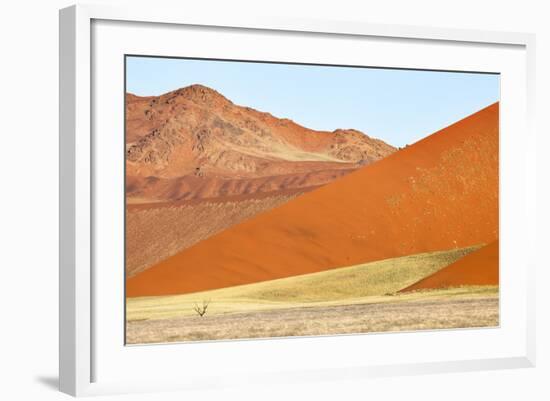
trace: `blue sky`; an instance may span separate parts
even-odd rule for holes
[[[475,112],[499,99],[499,76],[488,74],[340,67],[178,59],[143,57],[127,57],[127,91],[141,96],[158,95],[193,84],[201,84],[215,89],[235,103],[268,112],[280,118],[289,118],[300,124],[313,129],[331,131],[338,128],[354,128],[381,139],[395,146],[410,144]]]

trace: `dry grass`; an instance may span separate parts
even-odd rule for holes
[[[172,318],[195,314],[193,305],[204,300],[211,300],[208,315],[315,305],[331,305],[364,302],[365,297],[378,297],[394,293],[437,271],[479,247],[472,247],[463,249],[422,254],[380,261],[349,267],[334,269],[322,272],[221,289],[182,295],[134,298],[127,298],[127,320]]]
[[[430,329],[498,326],[499,320],[498,307],[499,291],[497,286],[475,286],[397,293],[401,289],[442,268],[479,247],[422,254],[336,269],[323,272],[222,289],[175,296],[127,298],[127,344],[185,341],[320,335]],[[209,301],[208,311],[202,318],[195,312],[194,305]]]
[[[430,298],[392,302],[355,304],[334,306],[303,307],[212,316],[208,317],[189,316],[169,319],[127,322],[127,344],[251,338],[322,335],[438,329],[499,326],[498,294],[494,291],[490,294],[467,297],[448,297],[442,299]]]
[[[286,146],[280,143],[275,143],[269,146],[272,151],[270,156],[279,158],[283,160],[292,161],[323,161],[343,163],[348,163],[349,161],[340,159],[334,156],[332,156],[326,153],[316,152],[310,152],[306,151],[293,147]]]

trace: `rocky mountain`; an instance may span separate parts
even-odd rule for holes
[[[355,130],[315,131],[301,126],[290,120],[277,118],[270,114],[235,104],[213,89],[200,85],[192,85],[155,97],[141,97],[128,93],[126,97],[126,133],[127,195],[129,203],[165,202],[233,196],[253,193],[315,188],[393,153],[396,149],[382,141]]]

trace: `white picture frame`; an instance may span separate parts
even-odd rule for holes
[[[316,36],[354,39],[369,38],[420,43],[457,46],[457,50],[471,48],[511,49],[507,66],[504,58],[500,62],[515,77],[509,87],[520,92],[519,99],[505,103],[502,113],[509,113],[511,120],[504,122],[519,129],[510,134],[507,146],[512,147],[519,135],[524,146],[517,150],[521,163],[510,178],[510,183],[522,183],[521,190],[507,184],[500,196],[507,196],[509,206],[501,209],[501,218],[516,213],[519,218],[510,220],[508,227],[522,225],[524,238],[510,256],[523,252],[529,256],[536,253],[527,251],[535,234],[535,135],[532,127],[534,106],[534,35],[521,33],[493,32],[392,25],[377,25],[359,21],[331,21],[295,20],[288,18],[265,18],[243,19],[235,15],[187,15],[184,8],[175,10],[148,8],[114,8],[106,6],[79,5],[60,10],[60,328],[60,390],[74,396],[99,394],[194,389],[246,384],[250,382],[271,384],[344,378],[355,379],[380,376],[527,367],[535,365],[535,297],[534,272],[537,261],[532,256],[522,259],[520,279],[514,278],[514,296],[521,300],[517,312],[519,329],[493,351],[446,359],[416,360],[412,354],[407,362],[396,362],[389,358],[373,357],[373,361],[343,360],[331,365],[331,352],[323,361],[286,369],[284,363],[269,371],[257,366],[242,369],[241,375],[232,376],[221,369],[214,373],[201,369],[190,369],[179,377],[171,376],[165,379],[133,380],[112,373],[103,380],[100,365],[95,360],[98,356],[118,368],[117,361],[107,359],[103,338],[110,333],[97,334],[97,325],[101,324],[111,330],[111,326],[103,324],[101,307],[94,304],[94,294],[105,282],[102,276],[94,273],[94,240],[101,237],[95,196],[98,152],[105,152],[105,142],[99,147],[94,140],[93,127],[97,125],[92,80],[95,68],[103,68],[94,56],[105,41],[93,41],[94,25],[104,20],[110,27],[122,23],[109,32],[113,47],[130,40],[120,33],[134,29],[131,36],[145,25],[159,27],[158,35],[163,35],[163,29],[199,27],[237,32]],[[191,361],[199,355],[214,358],[248,349],[249,355],[243,352],[243,360],[253,361],[254,356],[277,346],[276,352],[285,351],[314,353],[321,348],[342,347],[345,342],[363,346],[366,338],[384,338],[383,334],[369,337],[347,336],[292,340],[248,340],[231,347],[219,342],[201,344],[201,350],[187,348]],[[167,358],[167,348],[179,345],[168,345],[148,349],[147,364]],[[465,341],[476,342],[476,338],[498,336],[497,330],[508,330],[502,326],[486,335],[473,330],[460,332]],[[418,343],[437,344],[439,332],[418,336]],[[511,170],[506,168],[505,147],[500,180],[506,179]],[[119,354],[135,364],[142,352],[134,350],[132,355]],[[419,68],[429,68],[429,61],[418,61]],[[124,347],[123,339],[113,333],[116,343]],[[398,340],[403,347],[407,339],[406,334]],[[506,352],[507,341],[514,346]],[[112,297],[114,289],[104,289]],[[468,66],[456,66],[457,71]],[[121,69],[113,74],[124,74]],[[504,301],[501,310],[509,303]]]

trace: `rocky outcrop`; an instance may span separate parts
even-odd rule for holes
[[[220,183],[224,180],[247,180],[284,175],[294,175],[296,182],[303,183],[304,188],[316,185],[306,179],[314,172],[324,172],[320,176],[329,177],[326,171],[340,172],[331,175],[338,177],[363,165],[372,163],[392,153],[397,149],[380,140],[372,138],[356,130],[316,131],[305,128],[288,119],[279,119],[267,113],[236,105],[215,90],[201,85],[192,85],[155,97],[140,97],[127,93],[126,104],[126,150],[127,176],[134,182],[149,182],[144,178],[155,177],[166,182],[176,182],[184,177],[194,177]],[[128,198],[140,196],[140,200],[158,199],[149,187],[138,188],[134,185],[128,188]],[[271,184],[286,180],[270,180]],[[173,193],[181,192],[174,188]]]

